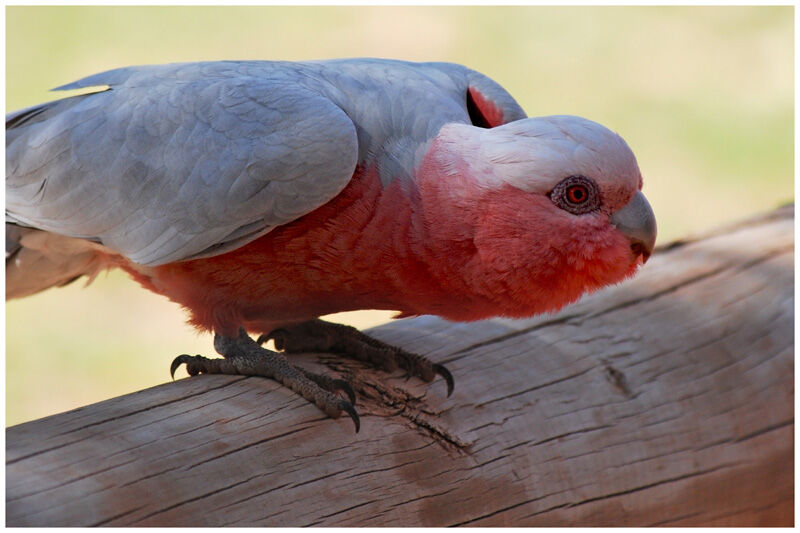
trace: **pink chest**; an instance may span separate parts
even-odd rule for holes
[[[403,190],[403,184],[398,181],[384,189],[375,174],[358,172],[347,187],[332,201],[294,222],[277,228],[258,239],[232,252],[214,257],[170,264],[152,268],[136,268],[130,264],[124,266],[141,284],[185,306],[192,314],[191,322],[199,328],[225,332],[247,323],[257,329],[310,318],[338,311],[358,309],[394,309],[413,314],[418,311],[411,303],[427,294],[441,292],[419,258],[425,255],[422,222],[416,211],[419,206],[415,190]]]

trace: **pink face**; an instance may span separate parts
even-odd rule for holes
[[[551,198],[507,187],[484,196],[484,211],[475,239],[476,248],[486,269],[505,281],[503,285],[509,300],[509,307],[505,314],[522,317],[558,309],[576,300],[584,293],[621,281],[635,272],[642,258],[633,252],[628,238],[611,224],[607,213],[601,210],[575,215],[556,205]],[[581,192],[572,191],[579,198]]]
[[[558,309],[578,299],[582,294],[622,280],[633,274],[651,251],[655,237],[655,220],[641,192],[641,175],[632,152],[620,137],[598,124],[576,117],[548,117],[516,121],[496,128],[480,130],[462,125],[446,125],[432,146],[418,182],[423,198],[437,199],[426,213],[442,239],[473,240],[476,260],[465,262],[460,272],[485,299],[481,309],[463,308],[453,319],[481,318],[476,314],[521,317]]]

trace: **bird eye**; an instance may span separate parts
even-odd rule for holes
[[[588,192],[585,186],[581,185],[575,185],[568,188],[566,193],[568,200],[572,203],[576,204],[580,204],[586,201],[588,197]]]
[[[600,198],[599,189],[593,180],[584,176],[577,175],[565,178],[554,187],[550,194],[550,198],[556,206],[569,212],[578,215],[594,211],[600,206]]]

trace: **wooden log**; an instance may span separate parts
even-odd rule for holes
[[[423,316],[371,330],[375,336],[445,363],[457,378],[454,396],[446,399],[443,381],[427,384],[377,372],[334,356],[312,355],[302,360],[351,378],[358,392],[363,429],[356,435],[348,418],[332,420],[295,394],[266,379],[206,376],[182,380],[6,429],[6,517],[8,525],[109,525],[164,526],[183,525],[350,526],[775,525],[793,525],[793,303],[793,207],[789,207],[714,234],[661,247],[636,279],[595,294],[553,316],[463,324]]]

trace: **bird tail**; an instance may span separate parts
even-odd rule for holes
[[[106,255],[98,252],[99,245],[82,239],[67,237],[40,230],[6,222],[6,299],[19,298],[37,293],[53,286],[64,286],[84,275],[89,277],[87,284],[93,280],[99,272],[111,266]]]

